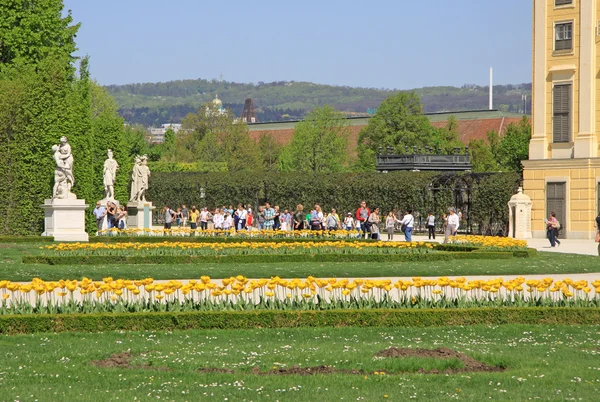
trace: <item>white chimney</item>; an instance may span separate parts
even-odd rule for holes
[[[493,108],[493,71],[492,67],[490,67],[490,71],[489,88],[489,110],[492,110]]]

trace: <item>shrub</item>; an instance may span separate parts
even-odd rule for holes
[[[0,316],[0,334],[26,334],[50,332],[96,332],[121,330],[132,331],[162,331],[196,329],[294,328],[303,327],[419,327],[440,326],[522,324],[537,325],[600,325],[600,308],[591,308],[525,307],[527,308],[472,308],[456,310],[434,309],[410,310],[391,310],[387,309],[365,310],[290,311],[212,312],[166,313],[83,314],[65,315],[24,315]]]

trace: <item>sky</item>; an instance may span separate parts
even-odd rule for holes
[[[473,84],[488,85],[490,67],[494,68],[494,84],[515,84],[531,82],[532,6],[529,0],[424,0],[418,1],[398,0],[356,1],[321,0],[286,1],[264,0],[253,1],[159,0],[64,0],[65,10],[71,10],[74,21],[82,24],[77,36],[78,55],[89,55],[91,75],[102,85],[168,81],[184,79],[221,79],[236,82],[308,81],[321,84],[394,89],[405,89],[433,86]]]

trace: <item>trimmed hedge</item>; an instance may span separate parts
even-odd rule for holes
[[[204,174],[172,172],[168,173],[155,172],[152,176],[148,197],[158,208],[164,205],[177,206],[181,204],[203,206],[212,208],[224,205],[251,204],[256,207],[267,201],[274,205],[295,210],[297,204],[302,204],[307,208],[317,203],[326,211],[335,208],[342,214],[355,211],[362,200],[366,200],[370,208],[379,207],[384,214],[392,210],[403,211],[409,209],[420,212],[422,218],[426,217],[428,212],[432,212],[439,218],[451,206],[457,207],[470,218],[470,224],[477,226],[482,233],[506,232],[508,225],[508,212],[507,203],[518,188],[521,177],[519,173],[466,173],[432,172],[346,173],[319,173],[315,174],[292,172],[236,172],[233,180],[231,173],[208,173]]]
[[[54,237],[42,236],[0,236],[0,243],[27,243],[48,242],[54,242]]]
[[[289,254],[275,255],[271,254],[241,255],[187,256],[168,256],[164,255],[156,256],[23,256],[22,261],[28,264],[66,265],[98,265],[121,264],[206,264],[229,263],[274,263],[319,262],[410,262],[447,261],[457,259],[509,259],[515,257],[528,257],[528,253],[489,251],[474,251],[472,252],[446,252],[422,254]]]
[[[0,316],[0,334],[25,334],[49,332],[98,332],[124,330],[129,331],[163,331],[197,329],[295,328],[304,327],[423,327],[438,326],[522,324],[537,325],[600,325],[600,308],[572,308],[540,307],[500,308],[432,309],[396,309],[305,311],[196,312],[176,313],[131,313],[60,315],[22,315]]]

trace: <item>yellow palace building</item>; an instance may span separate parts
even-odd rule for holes
[[[599,156],[600,98],[600,0],[533,0],[533,41],[532,136],[529,148],[529,160],[524,161],[523,191],[533,200],[532,219],[532,232],[534,237],[545,237],[544,219],[554,210],[563,228],[561,237],[588,239],[595,237],[594,220],[600,207],[600,160]]]

